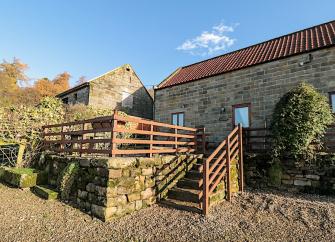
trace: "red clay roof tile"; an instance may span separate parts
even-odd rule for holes
[[[201,79],[207,77],[244,68],[263,63],[276,60],[298,54],[300,54],[335,45],[335,20],[332,21],[289,34],[248,47],[229,53],[180,68],[176,73],[168,78],[159,85],[158,89],[164,88],[184,83]]]

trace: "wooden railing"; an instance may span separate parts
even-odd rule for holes
[[[243,140],[244,148],[245,152],[254,153],[262,153],[267,152],[269,148],[270,150],[271,144],[271,136],[270,132],[268,128],[243,128]]]
[[[267,128],[244,128],[243,131],[243,141],[245,152],[254,153],[264,153],[269,152],[269,149],[271,149],[272,141],[272,137],[269,129]],[[323,140],[323,146],[320,151],[329,152],[335,152],[335,124],[333,124],[328,127]]]
[[[102,117],[92,119],[52,125],[44,126],[44,149],[60,153],[81,154],[101,154],[113,156],[122,155],[133,155],[146,154],[150,156],[154,154],[173,153],[182,153],[186,152],[193,153],[197,150],[199,146],[202,147],[205,140],[198,139],[199,133],[198,129],[157,122],[155,121],[132,116],[123,116],[116,112],[112,116]]]
[[[202,205],[203,213],[206,214],[208,213],[209,205],[209,198],[211,194],[213,194],[214,190],[223,179],[226,175],[227,199],[229,202],[231,199],[231,176],[230,169],[231,161],[238,157],[239,167],[239,190],[243,192],[243,161],[242,138],[242,128],[240,125],[235,127],[231,133],[228,136],[215,150],[205,161],[202,168],[203,172],[203,178],[201,182],[200,182],[203,186],[202,194],[198,195],[202,198]]]

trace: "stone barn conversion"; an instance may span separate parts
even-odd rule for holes
[[[295,32],[216,57],[179,68],[162,82],[158,86],[155,91],[155,120],[192,127],[199,127],[204,126],[210,134],[209,140],[216,143],[221,142],[236,124],[240,123],[245,127],[267,127],[269,123],[274,108],[280,97],[299,83],[304,82],[311,84],[325,95],[329,96],[331,104],[335,102],[335,20]]]
[[[64,103],[72,105],[81,103],[82,104],[103,108],[108,108],[120,110],[124,110],[129,114],[141,117],[152,119],[153,113],[153,99],[133,69],[128,63],[119,67],[102,75],[80,85],[74,87],[64,92],[57,95],[57,97],[61,98]]]

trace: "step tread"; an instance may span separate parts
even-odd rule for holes
[[[182,179],[178,181],[177,186],[179,188],[184,188],[191,189],[200,190],[203,188],[200,185],[200,179],[196,180],[192,179],[189,179],[185,178],[187,179]]]
[[[185,188],[175,187],[170,190],[171,191],[175,192],[188,193],[196,195],[199,195],[200,191],[195,189]]]
[[[179,200],[168,198],[165,199],[160,201],[159,204],[163,205],[164,206],[171,207],[179,210],[183,210],[191,212],[201,213],[203,211],[200,209],[200,205],[198,203],[181,201]]]
[[[58,192],[54,190],[54,188],[47,185],[37,185],[33,187],[33,190],[36,195],[42,198],[49,200],[53,200],[58,198]]]

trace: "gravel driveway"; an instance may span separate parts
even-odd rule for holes
[[[162,207],[158,205],[138,211],[133,214],[111,222],[104,223],[83,213],[69,205],[56,201],[45,201],[35,196],[28,190],[24,191],[7,187],[0,183],[0,241],[313,241],[335,241],[335,198],[306,195],[301,196],[281,193],[272,193],[268,191],[249,191],[240,196],[234,198],[232,203],[224,202],[214,207],[209,216],[205,218],[198,214]]]

